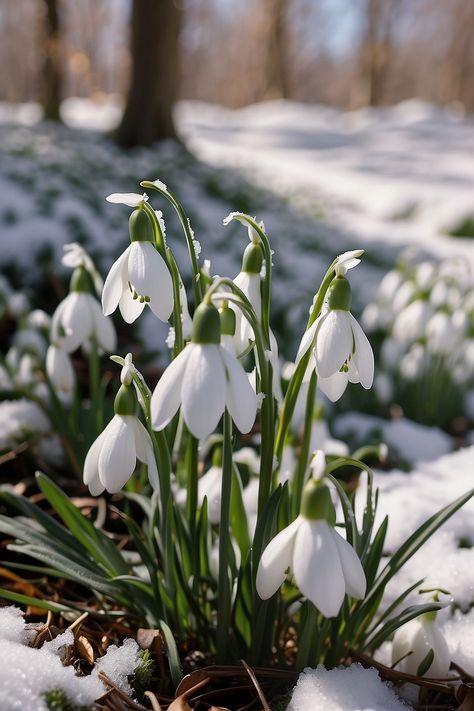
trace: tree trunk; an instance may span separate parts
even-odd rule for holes
[[[288,7],[288,0],[266,0],[265,9],[266,36],[264,40],[265,45],[263,87],[262,95],[264,99],[288,98],[289,93],[285,51],[287,42],[286,31]]]
[[[116,136],[117,143],[124,147],[153,144],[157,140],[177,137],[173,119],[173,107],[178,97],[179,87],[179,36],[182,13],[175,0],[133,0],[131,26],[131,44],[132,66],[131,81],[124,114]]]
[[[60,104],[62,96],[62,64],[61,31],[58,4],[58,0],[43,0],[45,10],[44,31],[44,60],[40,85],[40,100],[43,110],[44,120],[60,121]]]

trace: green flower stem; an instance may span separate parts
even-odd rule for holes
[[[169,262],[173,285],[173,298],[174,302],[173,313],[173,325],[175,332],[175,341],[173,349],[173,359],[183,350],[184,346],[182,319],[182,309],[180,301],[180,284],[181,280],[176,261],[172,252],[169,248],[166,249]]]
[[[157,191],[171,203],[177,213],[183,229],[187,243],[189,256],[193,275],[193,284],[195,303],[195,309],[202,299],[202,290],[200,280],[200,272],[194,247],[193,240],[194,238],[190,226],[189,220],[184,209],[179,201],[172,193],[157,186],[153,181],[140,181],[140,186],[146,190],[151,189]]]
[[[228,659],[230,625],[231,619],[231,591],[229,562],[232,543],[230,535],[230,512],[233,462],[232,457],[232,420],[226,409],[223,418],[223,449],[221,506],[219,536],[219,562],[218,585],[218,612],[216,646],[216,663],[225,663]]]
[[[181,279],[175,258],[171,249],[167,247],[165,238],[159,221],[152,207],[145,202],[143,207],[152,222],[155,238],[155,244],[158,250],[165,262],[171,275],[173,287],[173,326],[175,330],[175,344],[173,350],[173,359],[183,349],[184,345],[182,331],[181,307],[180,298],[180,287]]]
[[[315,405],[317,381],[317,374],[313,371],[310,378],[306,402],[303,438],[298,464],[293,484],[291,500],[292,512],[292,518],[296,518],[300,512],[301,500],[305,479],[307,469],[311,453],[310,450],[312,427]]]
[[[210,298],[220,286],[227,286],[232,290],[232,294],[224,294],[227,300],[239,306],[250,323],[254,332],[261,383],[261,391],[264,396],[261,411],[261,418],[262,440],[265,444],[261,451],[258,500],[258,515],[260,516],[271,492],[273,465],[273,449],[275,433],[275,407],[272,383],[273,373],[265,352],[265,341],[261,326],[251,304],[245,295],[234,283],[230,278],[218,278],[206,293],[205,298]]]
[[[298,652],[296,662],[296,670],[301,671],[308,666],[315,667],[317,659],[313,656],[320,634],[320,630],[318,630],[318,619],[320,615],[313,603],[307,601],[301,606],[300,617],[300,623],[298,629]]]
[[[279,425],[276,438],[275,455],[280,463],[281,459],[286,437],[295,408],[298,395],[309,361],[311,348],[309,348],[298,364],[291,378],[286,392],[281,411]],[[327,271],[315,298],[306,329],[307,331],[319,315],[320,315],[326,293],[334,277],[334,272],[337,259],[335,259]]]
[[[186,454],[186,487],[187,491],[186,500],[186,516],[190,529],[191,539],[194,539],[197,522],[198,496],[198,449],[199,443],[198,439],[193,436],[189,433],[188,444]]]

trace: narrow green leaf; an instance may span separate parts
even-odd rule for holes
[[[375,650],[394,633],[397,629],[411,620],[427,612],[438,611],[444,607],[442,603],[431,602],[429,603],[411,606],[407,608],[401,613],[390,619],[375,633],[368,636],[363,645],[363,649],[368,649]]]
[[[11,590],[0,588],[0,598],[24,605],[37,607],[38,608],[49,610],[56,613],[68,612],[77,610],[78,608],[53,602],[43,599],[36,598],[11,591]]]
[[[248,529],[246,510],[243,503],[242,492],[242,486],[240,476],[235,465],[234,466],[232,476],[231,498],[230,505],[230,523],[231,529],[240,551],[242,560],[245,559],[250,548],[250,541]]]
[[[420,663],[417,670],[417,676],[421,677],[425,675],[428,671],[434,659],[434,651],[431,647],[427,654],[424,658]]]
[[[171,630],[164,620],[160,620],[159,625],[164,637],[167,649],[170,670],[172,681],[175,687],[179,686],[182,676],[182,670],[179,655],[174,637]]]
[[[367,555],[363,563],[367,584],[367,588],[370,589],[377,574],[383,554],[383,548],[386,536],[389,521],[389,517],[385,516],[368,550]]]

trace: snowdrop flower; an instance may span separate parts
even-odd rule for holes
[[[301,514],[272,540],[264,550],[259,563],[256,579],[256,589],[261,599],[268,599],[275,593],[285,580],[288,567],[293,572],[296,584],[304,596],[313,603],[325,617],[337,617],[346,594],[359,599],[364,598],[366,587],[365,575],[361,563],[354,550],[334,529],[335,513],[329,490],[325,484],[312,480],[306,485],[303,496]]]
[[[65,244],[63,248],[64,252],[62,259],[62,264],[73,269],[77,267],[82,266],[88,271],[93,281],[96,293],[100,296],[103,286],[103,281],[95,266],[94,262],[89,255],[79,243],[74,242],[74,243]]]
[[[116,343],[116,334],[112,321],[103,314],[99,303],[91,293],[90,277],[84,267],[79,267],[74,270],[71,280],[70,292],[66,298],[59,304],[52,318],[50,338],[52,343],[58,346],[67,353],[71,353],[81,346],[88,348],[93,339],[104,352],[109,352],[115,349]]]
[[[119,492],[134,472],[137,459],[147,465],[150,483],[155,490],[159,487],[158,473],[151,438],[147,431],[136,415],[136,397],[132,386],[122,385],[119,390],[115,399],[114,408],[115,415],[105,429],[94,442],[89,450],[85,460],[83,478],[92,495],[97,496],[105,490],[111,493]]]
[[[345,276],[348,270],[353,268],[357,266],[360,262],[360,257],[364,254],[364,250],[361,249],[357,250],[353,250],[345,252],[337,257],[335,268],[336,275]]]
[[[241,271],[234,279],[234,283],[240,288],[251,304],[259,321],[261,318],[262,303],[261,294],[261,279],[260,274],[262,269],[263,259],[263,253],[260,244],[252,241],[246,248],[244,252]],[[255,339],[252,327],[238,305],[232,303],[230,307],[236,313],[235,344],[236,350],[239,355],[244,352]]]
[[[462,336],[466,326],[465,314],[459,311],[451,315],[443,311],[439,311],[429,320],[426,326],[427,346],[429,350],[433,353],[448,355],[451,353],[453,348]]]
[[[202,439],[213,433],[226,407],[240,432],[249,432],[255,420],[257,405],[257,398],[239,361],[221,345],[221,328],[218,310],[212,304],[203,302],[196,310],[193,322],[192,340],[170,364],[159,381],[151,400],[151,410],[153,429],[162,430],[171,420],[181,405],[185,423],[195,437]]]
[[[434,678],[443,678],[447,676],[451,661],[448,645],[437,623],[436,613],[426,613],[414,619],[397,629],[392,642],[392,665],[401,672],[416,675],[421,664],[432,650],[433,658],[428,668],[424,671],[423,676]]]
[[[345,390],[348,382],[359,383],[367,390],[371,387],[374,375],[374,356],[369,342],[357,321],[350,312],[351,292],[349,282],[342,276],[337,276],[329,287],[327,295],[327,310],[317,318],[303,336],[297,355],[297,364],[309,349],[313,349],[309,367],[315,369],[318,376],[318,386],[333,403],[340,398]]]
[[[425,334],[426,325],[433,313],[432,305],[425,299],[416,299],[398,313],[393,325],[393,337],[403,343],[407,343],[417,340]]]
[[[211,524],[216,524],[220,522],[221,504],[222,476],[222,467],[214,465],[198,480],[198,501],[200,506],[203,506],[204,498],[207,497],[208,513],[208,517]]]
[[[74,387],[75,379],[74,370],[69,355],[63,350],[54,345],[50,345],[47,352],[46,359],[46,371],[49,379],[53,387],[61,393],[70,393]]]
[[[113,264],[106,279],[102,295],[102,303],[104,314],[109,316],[118,306],[124,319],[128,323],[135,321],[142,312],[146,303],[161,321],[167,322],[173,310],[173,291],[172,278],[163,258],[154,245],[154,234],[152,225],[146,212],[140,207],[132,212],[129,222],[129,230],[131,243],[119,258]]]

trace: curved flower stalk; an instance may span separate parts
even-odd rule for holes
[[[50,336],[50,341],[67,353],[71,353],[81,346],[88,350],[93,340],[103,352],[110,352],[116,348],[116,334],[112,321],[103,314],[99,303],[92,293],[92,286],[89,275],[83,266],[75,268],[71,279],[70,292],[66,298],[59,304],[52,317]]]
[[[450,667],[451,657],[447,643],[438,625],[436,612],[429,612],[409,621],[395,632],[392,645],[392,664],[398,670],[406,673],[434,678],[446,678]]]
[[[85,459],[83,477],[92,495],[97,496],[105,490],[111,493],[115,493],[121,490],[135,470],[137,459],[147,465],[150,483],[156,491],[159,487],[159,481],[152,441],[146,429],[135,414],[137,403],[132,385],[122,385],[119,390],[115,399],[114,408],[115,415],[105,429],[93,443]]]
[[[255,421],[257,405],[257,399],[244,370],[238,360],[221,345],[221,328],[218,310],[211,304],[203,302],[196,310],[193,321],[192,340],[167,368],[157,385],[151,400],[151,413],[153,429],[162,430],[171,420],[181,405],[185,422],[192,434],[201,439],[210,435],[216,427],[226,407],[240,432],[249,432]]]
[[[349,382],[359,383],[368,390],[372,385],[374,374],[374,358],[372,349],[368,340],[357,321],[350,312],[351,292],[349,283],[340,272],[329,287],[327,295],[327,310],[319,316],[305,333],[300,344],[296,360],[297,365],[304,355],[311,349],[309,368],[315,369],[318,376],[318,387],[334,402],[341,397]]]
[[[366,584],[365,574],[359,559],[353,548],[334,530],[335,512],[329,490],[325,484],[311,480],[305,487],[300,515],[271,541],[263,552],[257,569],[256,588],[261,599],[269,599],[285,581],[288,567],[293,572],[296,584],[304,596],[326,617],[334,617],[338,615],[346,594],[360,600],[365,596]]]
[[[146,210],[139,206],[132,212],[129,222],[130,244],[112,266],[106,279],[102,295],[102,305],[105,316],[113,313],[118,306],[125,321],[130,324],[137,319],[147,304],[160,321],[167,322],[173,310],[173,288],[172,277],[163,257],[154,246],[154,236],[153,227]]]

